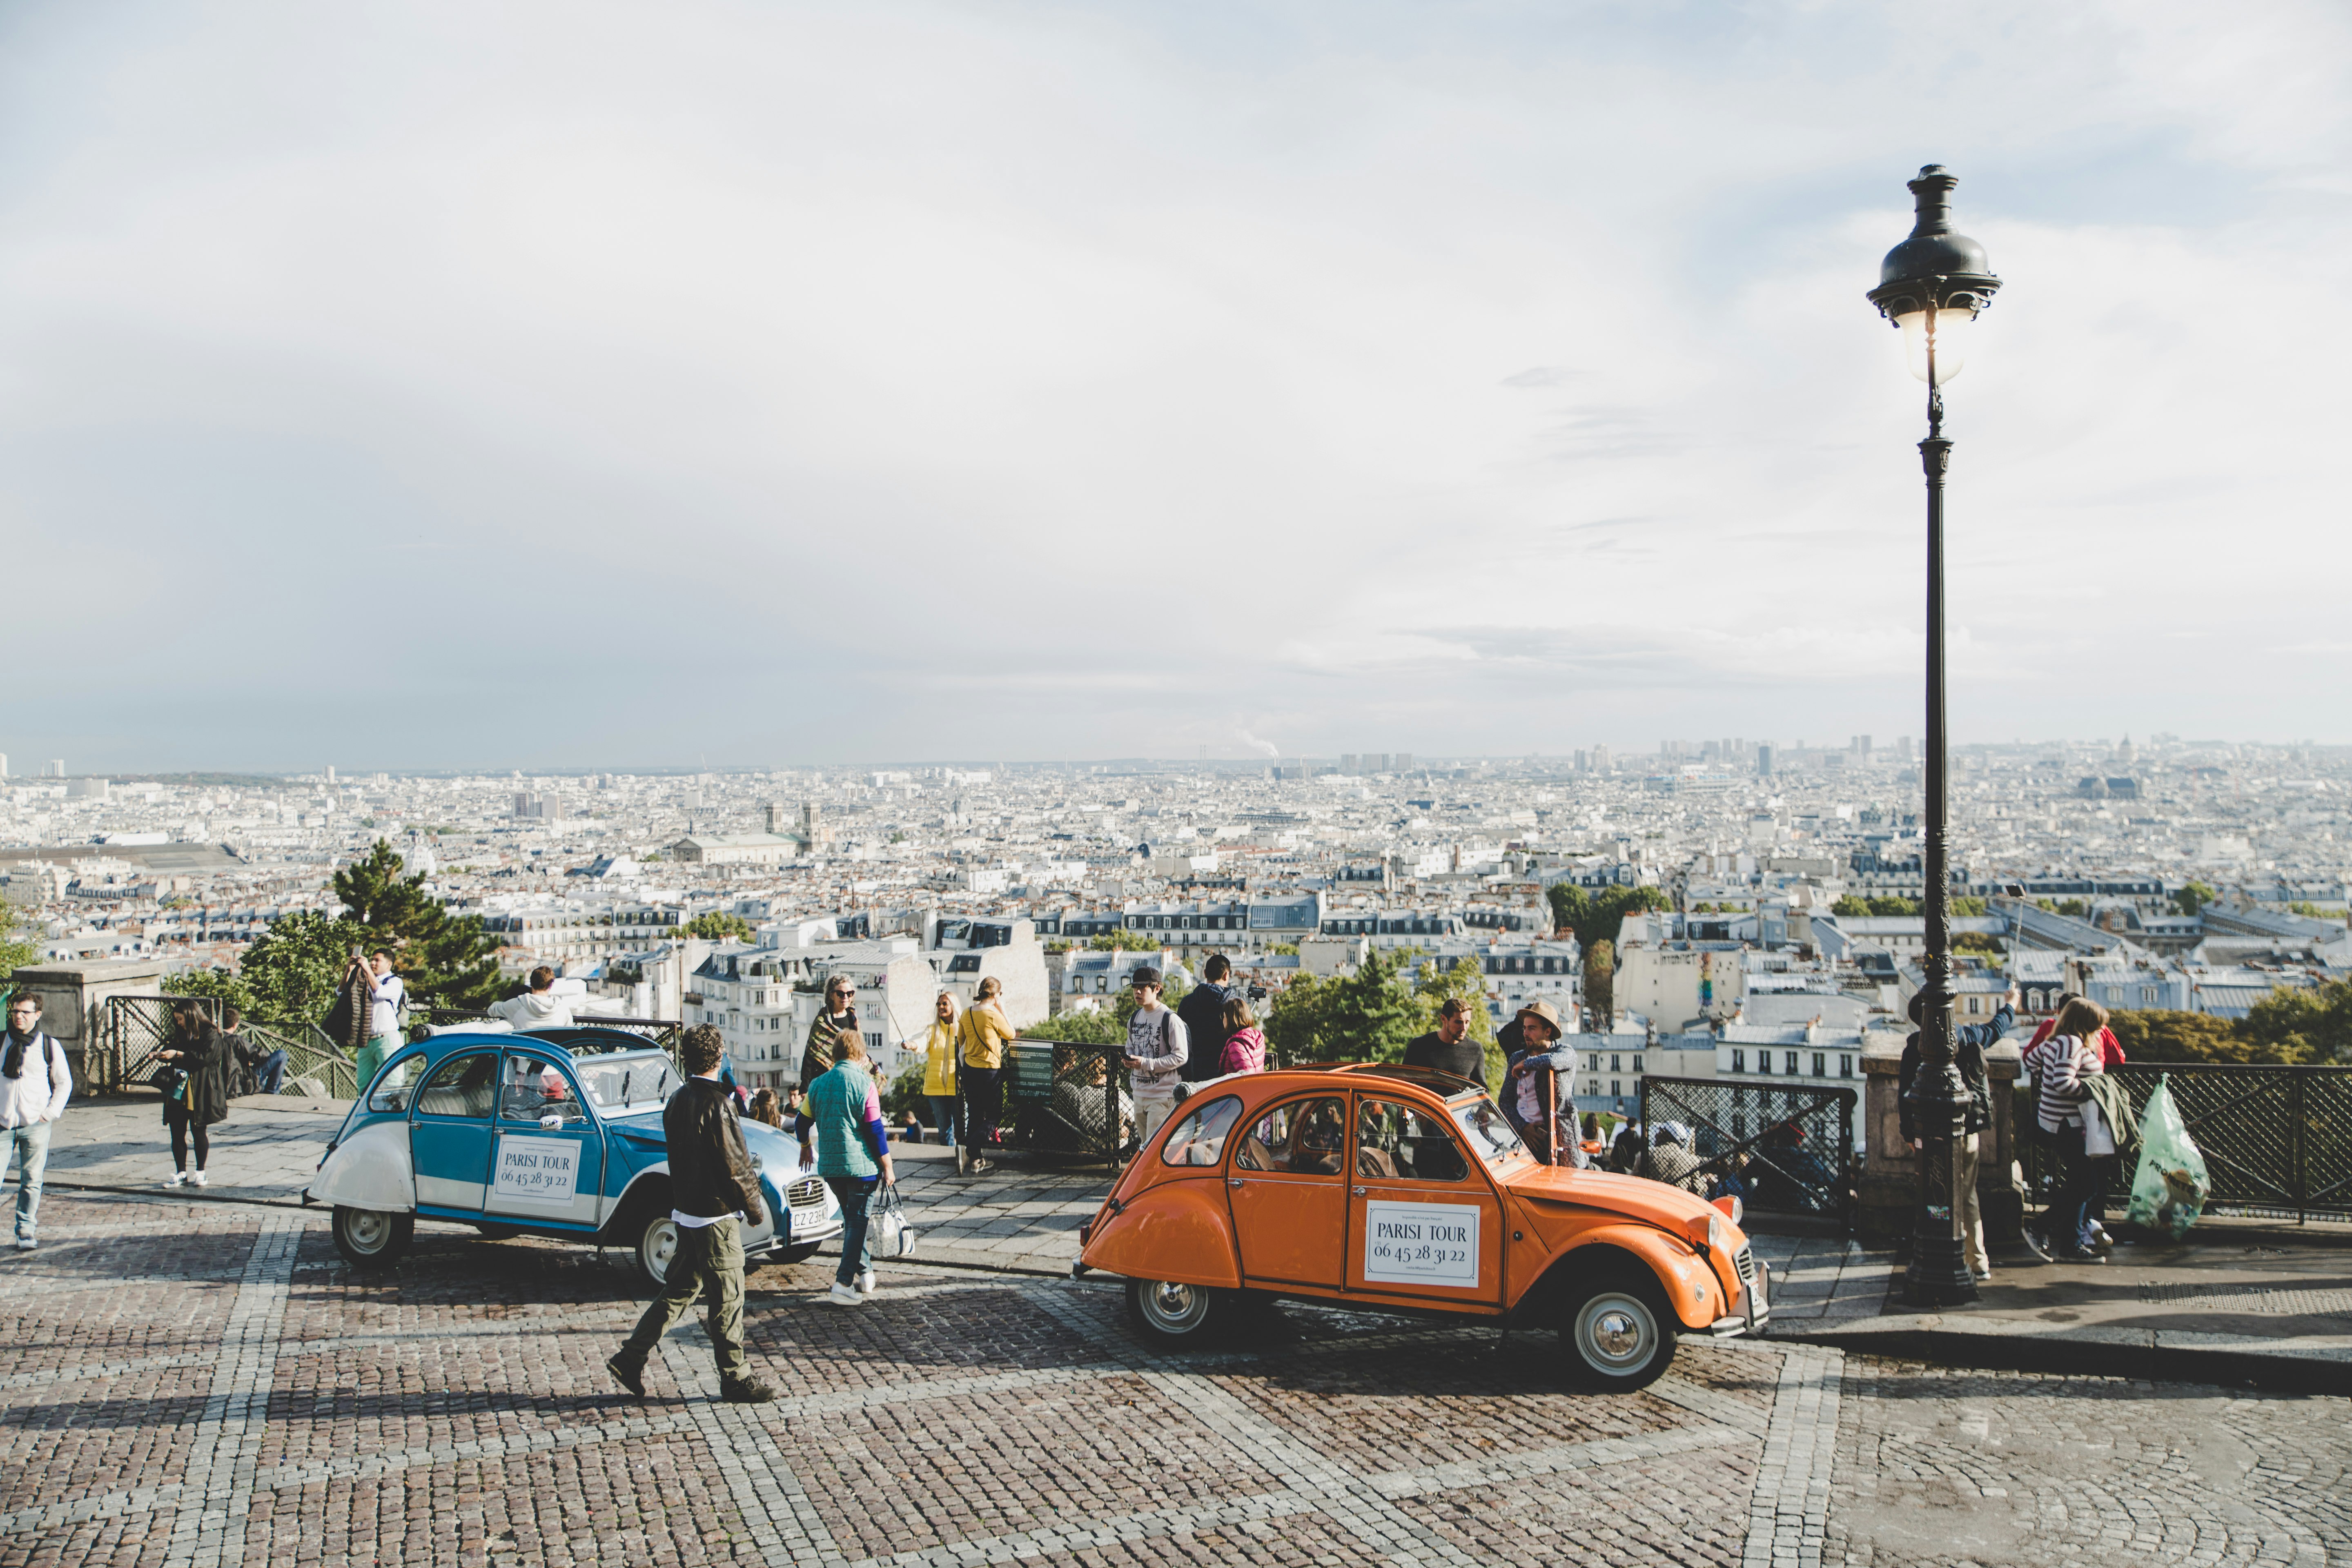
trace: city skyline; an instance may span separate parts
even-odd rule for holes
[[[1903,180],[1931,160],[1958,174],[1958,214],[2008,282],[1951,396],[1954,737],[2058,731],[2305,733],[2328,711],[2345,653],[2335,598],[2352,551],[2330,525],[2342,321],[2284,303],[2327,298],[2345,245],[2351,23],[2330,7],[1987,10],[1961,49],[1936,16],[1855,6],[1761,6],[1726,19],[1669,12],[1165,7],[364,7],[323,14],[236,3],[204,12],[15,6],[0,26],[0,496],[15,546],[14,629],[37,653],[2,718],[19,754],[128,767],[601,767],[626,756],[743,765],[936,754],[1337,753],[1367,733],[1450,755],[1733,731],[1761,700],[1790,733],[1919,732],[1918,388],[1862,295],[1910,217]]]

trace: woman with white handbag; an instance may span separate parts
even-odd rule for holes
[[[839,1200],[844,1215],[841,1259],[828,1300],[835,1305],[860,1306],[876,1291],[869,1241],[870,1209],[878,1192],[888,1194],[896,1178],[879,1099],[861,1037],[845,1033],[839,1039],[837,1062],[807,1086],[803,1110],[794,1126],[801,1148],[800,1168],[814,1167]]]

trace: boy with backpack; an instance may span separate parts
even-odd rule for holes
[[[1160,976],[1157,969],[1147,965],[1134,971],[1131,982],[1139,1005],[1129,1019],[1126,1053],[1136,1114],[1136,1137],[1139,1147],[1164,1123],[1176,1105],[1176,1092],[1188,1055],[1188,1033],[1181,1017],[1160,1002]]]

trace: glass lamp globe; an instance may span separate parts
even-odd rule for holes
[[[1967,308],[1945,308],[1933,311],[1933,373],[1931,376],[1929,348],[1930,339],[1929,310],[1916,310],[1897,314],[1895,319],[1903,334],[1906,362],[1911,374],[1918,380],[1942,386],[1957,377],[1963,368],[1976,311]]]

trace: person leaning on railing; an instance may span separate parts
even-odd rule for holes
[[[1992,1126],[1986,1048],[1998,1043],[2011,1027],[2020,992],[2013,984],[1990,1021],[1954,1026],[1954,1061],[1969,1093],[1969,1105],[1958,1153],[1957,1198],[1969,1267],[1979,1279],[1990,1279],[1991,1269],[1984,1241],[1977,1180],[1980,1134]],[[1923,1058],[1919,1030],[1925,1027],[1926,991],[1912,996],[1908,1009],[1915,1027],[1903,1050],[1899,1068],[1897,1105],[1901,1136],[1917,1154],[1924,1147],[1924,1135],[1915,1118],[1911,1092]]]

